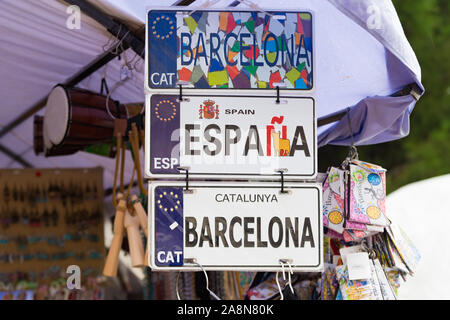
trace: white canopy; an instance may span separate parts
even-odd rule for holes
[[[66,3],[53,0],[6,0],[0,2],[0,95],[2,103],[0,110],[0,130],[37,102],[48,95],[53,86],[66,80],[108,49],[114,43],[114,39],[102,25],[83,14],[80,30],[71,30],[66,27],[68,16]],[[0,144],[11,150],[37,168],[89,167],[102,166],[105,170],[105,188],[112,186],[114,174],[114,160],[84,152],[69,156],[53,157],[35,156],[33,149],[33,116],[0,138]],[[127,50],[125,54],[129,62],[134,58],[137,63],[133,78],[114,92],[113,98],[124,103],[144,101],[144,62],[131,50]],[[126,1],[94,0],[93,2],[108,13],[125,20],[132,25],[143,24],[134,17],[139,4],[145,6],[144,1]],[[94,91],[100,91],[101,78],[105,76],[110,87],[119,80],[121,66],[123,62],[116,58],[77,86]],[[0,152],[0,168],[22,168],[21,164]],[[130,181],[133,167],[131,157],[128,153],[125,181]],[[164,6],[170,5],[173,1],[151,1],[146,2]],[[44,109],[37,113],[43,115]]]
[[[311,9],[315,15],[315,41],[317,86],[314,92],[319,118],[357,104],[366,97],[378,96],[388,96],[412,82],[420,83],[420,66],[404,34],[394,8],[390,0],[343,1],[339,0],[284,0],[276,9]],[[2,0],[0,4],[0,95],[1,99],[0,118],[0,130],[49,93],[53,86],[69,78],[110,47],[115,41],[114,37],[100,24],[83,14],[80,30],[71,30],[66,27],[68,5],[64,1],[50,0]],[[82,152],[69,156],[47,158],[33,155],[33,119],[31,117],[0,138],[0,144],[14,152],[35,167],[82,167],[103,166],[105,170],[105,187],[111,187],[114,173],[114,160]],[[76,86],[96,91],[100,90],[101,77],[105,77],[110,87],[118,82],[123,61],[136,62],[132,80],[117,88],[112,97],[122,103],[144,101],[144,62],[136,53],[130,49],[125,52],[122,60],[115,59]],[[88,0],[108,14],[123,21],[133,29],[144,26],[146,6],[171,6],[176,0]],[[409,118],[402,115],[400,120],[392,119],[392,136],[405,135],[409,132]],[[381,28],[373,28],[366,23],[372,14],[369,8],[374,5],[380,10]],[[0,168],[21,168],[21,164],[0,152]],[[129,180],[132,172],[132,160],[128,156],[125,180]],[[274,6],[273,0],[254,1],[261,7],[270,8]],[[215,7],[225,7],[231,4],[232,0],[211,1]],[[206,0],[196,0],[191,7],[197,7],[204,4]],[[319,134],[336,126],[332,124],[319,129]],[[407,116],[415,103],[408,101]],[[347,58],[347,55],[355,55],[358,59]]]

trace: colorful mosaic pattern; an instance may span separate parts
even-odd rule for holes
[[[149,88],[176,88],[178,81],[187,82],[197,88],[269,89],[279,86],[284,89],[311,90],[313,86],[312,17],[310,13],[276,12],[267,13],[243,11],[196,11],[189,15],[183,15],[174,11],[149,11],[148,23],[149,45]]]

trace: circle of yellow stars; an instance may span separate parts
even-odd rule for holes
[[[162,121],[167,122],[173,120],[177,114],[177,109],[174,103],[175,102],[173,102],[169,100],[162,100],[156,104],[155,110],[156,118]],[[170,115],[166,116],[161,115],[161,111],[160,109],[161,105],[167,104],[167,103],[171,105],[172,107],[172,111]]]
[[[157,17],[153,22],[152,28],[152,32],[156,37],[158,39],[165,40],[163,39],[168,39],[173,33],[175,28],[173,22],[168,16],[162,15],[160,16],[162,17]],[[170,30],[169,31],[169,32],[164,35],[159,35],[156,29],[157,24],[163,21],[168,21]]]
[[[157,200],[157,204],[161,210],[163,210],[166,212],[173,212],[178,209],[181,203],[179,199],[178,200],[178,195],[171,192],[169,194],[176,199],[175,201],[175,205],[172,207],[165,207],[160,203],[162,203],[161,198],[162,198],[168,194],[167,192],[163,192],[163,194],[160,194],[159,197],[160,199]]]

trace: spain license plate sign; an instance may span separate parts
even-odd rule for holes
[[[153,270],[198,270],[199,265],[207,270],[226,270],[271,271],[280,270],[280,261],[289,261],[294,271],[320,271],[323,264],[323,228],[321,208],[321,185],[316,183],[304,184],[286,184],[287,193],[281,193],[279,185],[274,183],[270,184],[228,184],[192,182],[190,186],[191,193],[183,192],[184,186],[178,183],[162,182],[150,184],[149,221],[151,228],[149,239],[149,263]]]
[[[311,12],[272,11],[268,12],[217,10],[199,10],[192,12],[188,8],[178,9],[150,10],[147,17],[147,48],[146,89],[151,90],[177,88],[180,83],[195,89],[255,89],[266,90],[280,86],[286,89],[309,91],[313,88],[313,18]]]
[[[295,178],[310,179],[315,178],[317,170],[316,114],[314,100],[310,98],[279,97],[282,103],[277,104],[275,97],[224,96],[184,96],[188,101],[180,101],[177,95],[152,95],[147,97],[146,129],[146,173],[148,177],[165,178],[175,178],[186,173],[178,171],[178,167],[189,168],[189,174],[193,177],[225,177],[237,179],[265,179],[279,176],[278,169],[285,169],[285,176],[287,180]]]

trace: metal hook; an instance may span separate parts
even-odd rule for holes
[[[285,273],[284,265],[287,264],[289,269],[288,276],[288,281],[287,285],[290,287],[292,294],[295,294],[292,284],[292,280],[291,276],[293,273],[292,267],[291,264],[292,259],[280,259],[279,262],[281,264],[283,275],[283,279],[286,280]]]
[[[351,144],[349,152],[348,157],[350,160],[358,159],[358,154],[357,149],[354,142],[354,134],[352,129],[350,115],[350,108],[347,108],[347,112],[346,112],[349,130],[350,132]]]
[[[284,267],[284,263],[280,261],[282,270],[283,280],[286,280],[285,272]]]
[[[292,285],[292,281],[291,276],[293,273],[292,267],[289,260],[287,262],[289,268],[288,279],[288,284],[291,290],[292,294],[295,294],[295,292]]]
[[[179,294],[179,284],[178,286],[180,275],[181,275],[181,271],[179,271],[177,275],[176,284],[176,295],[178,300],[181,300],[181,298]]]
[[[294,294],[294,290],[292,286],[292,281],[291,276],[293,273],[292,267],[289,259],[281,259],[280,262],[282,265],[283,274],[283,278],[285,279],[284,272],[284,265],[287,264],[289,268],[288,277],[288,281],[287,286],[288,284],[290,288],[292,293]]]
[[[259,11],[269,16],[278,20],[280,20],[282,19],[279,14],[278,16],[270,13],[264,10],[255,3],[253,1],[247,0],[236,0],[238,1],[242,4],[244,4],[257,11]]]
[[[206,9],[219,2],[221,0],[206,0],[205,3],[204,3],[196,9],[191,11],[191,12],[186,15],[187,17],[191,16],[191,15],[199,10]]]
[[[203,272],[205,276],[206,282],[206,289],[213,298],[217,300],[221,300],[216,294],[209,289],[209,279],[208,275],[206,271],[200,263],[194,258],[187,258],[185,259],[184,260],[184,264],[193,264],[198,266]]]
[[[367,243],[367,239],[363,239],[361,242],[361,247],[364,251],[368,251],[370,249]]]
[[[368,244],[366,239],[363,239],[361,243],[361,248],[368,253],[369,257],[371,260],[375,260],[377,257],[376,251],[372,248],[370,248]]]
[[[284,300],[284,296],[279,282],[278,277],[279,271],[277,271],[276,274],[276,282],[280,295],[280,300]]]
[[[102,47],[103,51],[105,52],[107,51],[106,46],[107,48],[110,44],[112,39],[114,42],[114,39],[118,40],[119,35],[122,28],[122,24],[120,24],[119,29],[116,36],[115,37],[112,33],[110,36],[107,43]],[[116,52],[117,47],[112,46],[107,50],[109,50],[115,55],[117,55],[117,50]]]
[[[352,160],[357,159],[359,158],[358,153],[356,146],[351,146],[350,149],[348,157]]]

